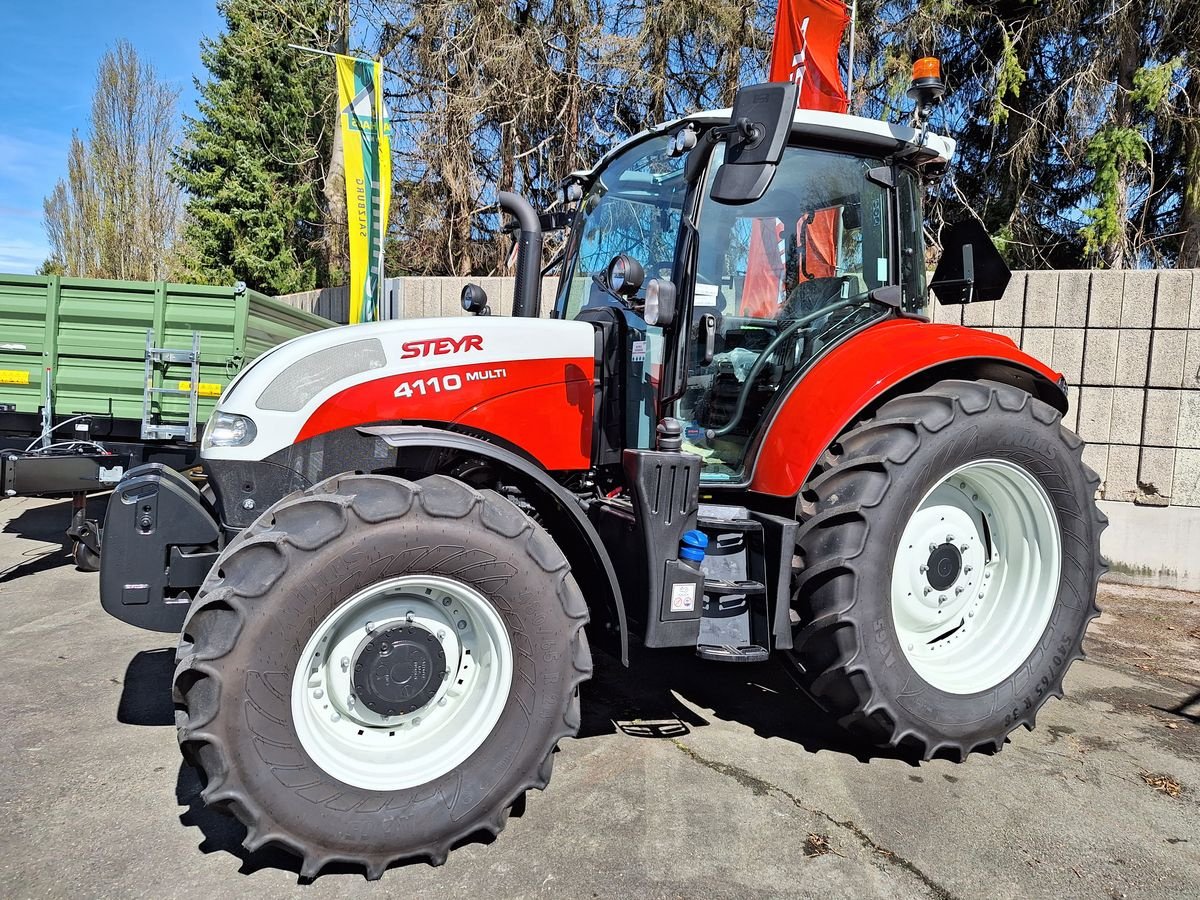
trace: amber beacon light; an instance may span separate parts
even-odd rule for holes
[[[911,85],[907,92],[907,96],[918,103],[919,109],[926,110],[941,101],[946,86],[942,80],[940,60],[935,57],[923,57],[916,60],[913,64]]]

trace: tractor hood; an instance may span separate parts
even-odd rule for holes
[[[527,318],[457,317],[383,322],[330,329],[295,339],[256,360],[227,388],[205,430],[202,455],[206,459],[261,460],[302,441],[342,429],[382,423],[431,424],[476,433],[523,451],[549,469],[583,469],[590,465],[596,334],[589,323]]]

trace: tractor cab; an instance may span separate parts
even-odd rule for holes
[[[772,84],[743,89],[733,110],[699,113],[640,134],[608,155],[591,172],[575,174],[564,186],[562,199],[578,198],[554,311],[557,318],[609,319],[622,335],[623,442],[626,447],[653,447],[656,423],[667,413],[682,422],[684,449],[702,458],[702,480],[715,485],[745,483],[755,436],[787,387],[832,345],[885,318],[924,316],[928,302],[921,197],[922,181],[942,172],[953,152],[954,142],[929,132],[846,115],[795,109],[795,86]]]

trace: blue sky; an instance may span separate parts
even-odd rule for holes
[[[86,133],[96,69],[103,52],[120,38],[128,39],[143,57],[154,65],[161,79],[181,89],[180,112],[193,112],[195,95],[191,77],[204,73],[199,57],[199,38],[219,34],[223,23],[213,0],[14,0],[0,12],[0,32],[3,36],[3,50],[0,54],[0,272],[32,272],[49,253],[42,224],[42,200],[65,173],[67,152],[73,128]]]

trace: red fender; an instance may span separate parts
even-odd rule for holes
[[[749,487],[754,491],[783,497],[796,495],[824,450],[873,400],[915,374],[945,364],[957,362],[1000,362],[1047,380],[1053,386],[1061,382],[1059,374],[1019,349],[1008,337],[960,326],[926,323],[913,319],[897,318],[882,321],[834,348],[795,383],[764,431]]]

